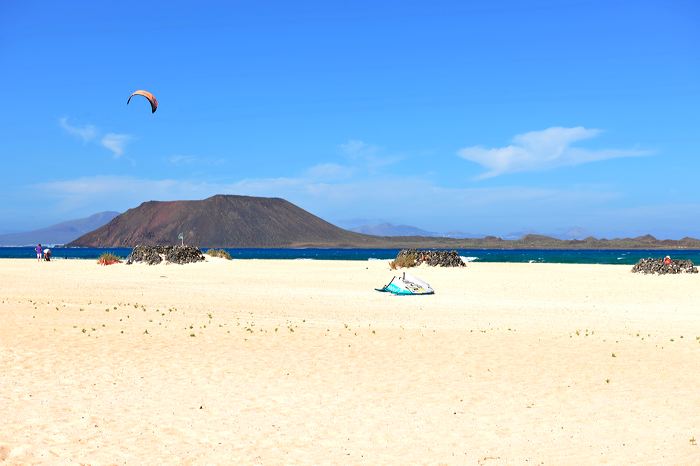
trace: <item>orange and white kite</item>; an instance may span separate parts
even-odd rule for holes
[[[158,102],[155,96],[151,93],[147,91],[143,90],[136,90],[130,95],[127,101],[128,105],[131,99],[135,95],[139,95],[145,97],[149,102],[151,106],[152,112],[153,114],[157,110]]]

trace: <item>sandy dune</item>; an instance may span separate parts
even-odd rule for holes
[[[101,267],[92,261],[0,260],[0,464],[417,464],[700,464],[700,336],[700,276],[642,276],[630,273],[628,266],[473,263],[461,270],[422,267],[412,272],[431,283],[438,294],[424,297],[397,297],[372,291],[393,276],[386,262],[213,260],[194,265],[120,265]]]

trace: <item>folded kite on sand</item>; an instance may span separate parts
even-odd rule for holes
[[[403,273],[402,277],[394,276],[388,284],[381,288],[374,289],[381,292],[389,292],[396,295],[417,295],[434,294],[434,291],[430,285],[422,280]]]

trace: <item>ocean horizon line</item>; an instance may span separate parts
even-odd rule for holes
[[[599,264],[633,265],[641,259],[651,257],[662,257],[669,255],[675,259],[687,259],[700,264],[700,249],[539,249],[471,249],[449,248],[425,248],[433,250],[456,250],[466,263],[480,262],[529,263]],[[290,260],[344,260],[361,261],[394,259],[400,248],[374,249],[346,248],[200,248],[204,251],[211,249],[225,249],[233,259]],[[97,248],[75,247],[53,247],[52,252],[52,260],[59,259],[95,260],[103,253],[109,252],[125,259],[134,248]],[[36,259],[33,247],[0,247],[0,259]]]

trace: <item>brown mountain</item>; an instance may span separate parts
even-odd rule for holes
[[[203,247],[282,247],[377,248],[537,249],[700,249],[700,241],[692,237],[679,240],[659,240],[649,235],[634,238],[608,239],[561,240],[541,235],[527,235],[517,240],[506,240],[492,236],[474,239],[461,239],[415,236],[390,237],[366,235],[345,230],[335,226],[283,199],[228,195],[217,195],[206,199],[197,201],[146,202],[118,216],[107,224],[73,241],[69,246],[101,247],[132,247],[138,245],[173,244],[179,242],[178,235],[182,232],[187,244]]]
[[[183,233],[185,243],[205,247],[299,247],[309,245],[335,247],[361,247],[364,243],[373,242],[374,237],[347,231],[335,226],[283,199],[228,195],[216,195],[207,199],[195,201],[147,202],[118,216],[109,223],[73,241],[69,246],[106,247],[132,247],[138,244],[148,245],[177,243],[179,233]]]

